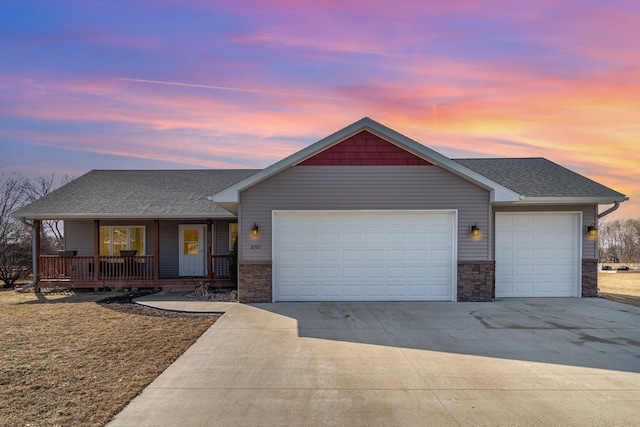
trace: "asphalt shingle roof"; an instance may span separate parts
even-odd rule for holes
[[[620,193],[544,158],[482,158],[480,159],[453,159],[458,163],[486,177],[499,184],[527,197],[582,197],[619,199],[626,197]]]
[[[14,212],[13,216],[41,219],[52,219],[79,216],[98,218],[119,217],[194,217],[231,216],[233,215],[207,198],[258,172],[254,169],[222,170],[94,170],[38,200]],[[543,158],[482,158],[478,159],[454,159],[457,163],[525,197],[560,198],[607,198],[615,200],[624,200],[624,195],[548,160]]]
[[[82,176],[42,198],[16,211],[13,215],[31,218],[40,218],[44,215],[50,218],[80,215],[102,217],[131,215],[132,217],[175,216],[182,215],[192,217],[199,215],[210,217],[216,214],[223,216],[232,216],[229,212],[214,204],[208,197],[259,171],[241,168],[240,170],[94,170]]]

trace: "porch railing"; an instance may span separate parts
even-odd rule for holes
[[[39,273],[40,279],[46,281],[67,280],[90,281],[95,280],[94,266],[95,260],[93,256],[83,256],[63,257],[56,255],[41,255],[39,259]],[[99,265],[98,280],[152,280],[154,275],[154,265],[155,261],[153,256],[122,257],[118,256],[99,256]],[[212,255],[210,265],[213,279],[230,279],[229,270],[228,255]]]
[[[212,270],[212,275],[213,279],[229,279],[229,270],[228,255],[212,255],[210,265]]]
[[[90,256],[61,257],[54,255],[42,255],[39,259],[39,274],[41,280],[79,280],[88,281],[95,280],[94,257]],[[99,256],[98,280],[152,280],[154,273],[154,256],[121,257],[117,256]]]

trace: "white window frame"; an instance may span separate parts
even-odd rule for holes
[[[138,256],[142,256],[146,254],[146,226],[140,225],[112,225],[108,226],[100,226],[100,229],[109,229],[110,240],[109,249],[109,255],[105,256],[118,256],[113,254],[113,241],[114,243],[113,234],[113,229],[118,228],[127,228],[127,250],[131,249],[130,248],[130,238],[129,240],[130,233],[130,229],[135,228],[142,228],[142,234],[143,248],[142,253],[135,254]],[[100,242],[99,247],[102,247],[102,242]]]

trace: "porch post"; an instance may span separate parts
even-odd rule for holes
[[[33,281],[35,289],[35,292],[39,292],[40,288],[40,273],[39,262],[41,254],[41,220],[34,220],[33,223],[33,258],[34,256],[33,264]]]
[[[159,219],[155,219],[154,222],[154,267],[153,276],[154,280],[159,280],[159,253],[160,247],[159,243],[160,239],[160,226]]]
[[[94,281],[98,281],[100,276],[99,275],[100,259],[99,261],[100,239],[100,221],[96,219],[94,222],[94,272],[93,270],[94,276]]]
[[[207,278],[212,280],[213,274],[212,251],[212,246],[213,242],[212,235],[212,219],[207,219],[206,235],[207,235],[206,239],[207,243],[206,257],[207,273]]]

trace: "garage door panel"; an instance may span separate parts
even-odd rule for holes
[[[535,237],[536,237],[536,243],[535,241],[536,246],[543,245],[553,245],[557,242],[559,242],[558,237],[560,237],[553,232],[551,231],[546,231],[544,232],[538,232]]]
[[[567,264],[563,265],[557,265],[555,271],[559,278],[560,277],[573,277],[574,273],[574,270],[571,265]]]
[[[516,214],[498,213],[496,217],[496,297],[575,296],[579,295],[580,262],[580,215],[573,213],[536,213]]]
[[[295,300],[449,300],[454,299],[455,269],[455,212],[390,212],[275,212],[273,221],[274,299],[278,301]],[[316,225],[313,230],[298,230],[297,227],[309,227],[311,223]],[[296,217],[316,217],[312,220],[302,220]],[[313,269],[313,265],[323,267]]]
[[[342,255],[343,260],[347,263],[351,263],[355,262],[360,263],[365,260],[364,259],[364,252],[360,247],[356,247],[352,249],[348,249],[343,252]]]
[[[536,236],[531,234],[524,234],[520,233],[518,234],[514,234],[514,243],[523,247],[532,247],[535,245],[536,241]],[[518,230],[514,230],[512,232],[516,231]]]
[[[558,257],[555,250],[547,250],[539,249],[541,250],[536,250],[535,256],[531,259],[541,263],[549,262],[550,263],[554,262]]]
[[[430,248],[428,250],[429,256],[431,260],[430,265],[437,264],[443,264],[450,265],[453,261],[454,255],[448,250],[443,249],[439,250],[434,250]]]
[[[321,250],[320,253],[320,261],[321,261],[323,265],[332,264],[334,264],[339,261],[341,255],[338,251],[332,250],[326,251],[328,250]]]
[[[405,274],[407,278],[416,279],[420,279],[428,276],[430,272],[429,273],[429,268],[426,266],[410,266],[405,269]]]
[[[304,279],[308,278],[313,279],[317,277],[318,277],[319,272],[319,268],[315,266],[301,266],[298,270],[298,277]]]
[[[385,292],[385,288],[384,285],[367,285],[365,288],[365,292],[364,297],[374,297],[372,298],[384,297],[386,296]]]
[[[531,264],[517,264],[513,267],[515,267],[515,275],[518,276],[528,276],[533,275],[535,269],[535,265]]]
[[[515,296],[525,296],[534,293],[535,287],[535,282],[531,281],[523,280],[521,280],[517,282],[512,284],[514,286],[516,294]]]
[[[323,246],[328,245],[332,245],[335,247],[339,247],[341,239],[341,237],[339,233],[331,232],[326,232],[319,235],[319,241]]]
[[[324,266],[321,268],[320,277],[323,279],[339,279],[341,276],[341,269],[338,267],[328,266]]]
[[[429,243],[437,247],[448,248],[451,240],[451,234],[445,231],[437,231],[430,234],[429,239]]]
[[[316,249],[302,249],[297,252],[297,257],[298,261],[303,262],[312,262],[318,259],[318,252],[320,252]],[[291,253],[291,250],[287,252]]]

